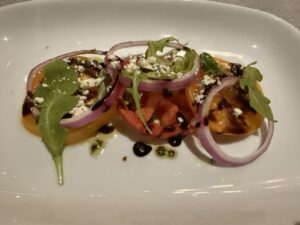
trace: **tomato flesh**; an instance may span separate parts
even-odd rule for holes
[[[179,124],[177,120],[178,113],[183,114],[187,121],[191,121],[193,114],[190,109],[188,105],[184,91],[181,91],[175,92],[170,96],[164,96],[162,92],[143,92],[143,96],[141,102],[141,111],[147,124],[151,130],[151,133],[148,133],[147,130],[142,122],[139,117],[136,110],[131,108],[124,104],[122,100],[119,102],[117,110],[121,118],[125,121],[132,127],[142,133],[151,136],[164,139],[180,134],[192,133],[193,126],[190,125],[189,129],[181,129]]]

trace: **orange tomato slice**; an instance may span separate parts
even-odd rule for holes
[[[90,123],[84,126],[83,127],[70,129],[66,137],[65,138],[65,144],[68,145],[74,144],[82,141],[88,138],[93,136],[97,131],[99,128],[105,124],[109,123],[116,114],[116,107],[114,104],[109,110],[100,115],[97,119]],[[41,136],[41,133],[37,125],[36,120],[32,114],[29,114],[22,117],[22,122],[25,128],[34,135]]]
[[[226,88],[219,92],[213,99],[210,107],[209,120],[209,127],[213,132],[224,135],[248,135],[255,132],[261,125],[263,118],[260,114],[250,107],[249,102],[246,95],[242,93],[237,85],[232,87]],[[195,81],[191,85],[186,88],[185,92],[188,104],[195,115],[197,112],[197,107],[195,103],[195,98],[200,92],[201,87],[200,82],[203,76],[203,71],[200,71]],[[234,114],[234,108],[242,109],[242,115],[236,116]]]

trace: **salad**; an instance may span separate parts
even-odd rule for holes
[[[38,65],[30,72],[27,83],[27,94],[23,103],[22,120],[25,127],[31,132],[41,137],[53,159],[57,170],[59,184],[63,184],[63,164],[62,159],[64,147],[81,141],[96,134],[99,129],[104,127],[116,117],[120,117],[125,124],[133,128],[142,134],[152,138],[165,139],[174,146],[178,146],[187,135],[197,135],[203,147],[212,158],[215,163],[221,166],[242,166],[255,160],[266,150],[271,141],[274,129],[274,120],[270,105],[270,100],[265,96],[259,83],[264,78],[255,66],[255,62],[248,65],[242,65],[226,61],[212,56],[205,52],[199,53],[195,50],[182,44],[174,36],[155,41],[140,41],[120,43],[111,47],[107,52],[96,50],[82,50],[61,55]],[[214,139],[213,134],[232,136],[250,135],[257,131],[266,120],[268,124],[267,133],[264,138],[263,143],[250,154],[244,157],[235,157],[225,153]],[[145,47],[147,51],[136,54],[130,54],[125,57],[118,57],[118,51],[122,49],[129,49],[133,47]],[[151,147],[138,141],[133,148],[142,150],[143,156],[151,152]]]

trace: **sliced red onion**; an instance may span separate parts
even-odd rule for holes
[[[200,69],[200,61],[198,55],[196,55],[194,62],[193,68],[188,72],[181,77],[177,79],[173,80],[158,80],[150,79],[142,81],[141,81],[139,85],[139,89],[145,91],[160,91],[164,89],[169,89],[167,90],[174,91],[179,90],[184,88],[190,84],[198,73]],[[114,46],[108,51],[107,56],[112,55],[117,51],[121,49],[132,47],[147,46],[147,41],[136,41],[132,42],[126,42],[120,43]],[[168,43],[167,46],[171,48],[183,50],[185,50],[190,49],[185,46],[180,44],[174,43]],[[132,83],[131,79],[128,78],[121,74],[120,75],[120,82],[124,85],[128,87]]]
[[[107,106],[111,106],[122,93],[124,89],[122,84],[118,83],[109,96],[104,99],[104,101]]]
[[[47,64],[57,59],[64,59],[69,58],[75,56],[86,54],[96,54],[103,55],[106,53],[104,52],[99,50],[93,49],[91,50],[83,50],[75,51],[60,55],[51,59],[45,61],[41,63],[36,66],[31,70],[27,79],[27,92],[29,92],[33,91],[32,82],[32,81],[35,77],[36,74]]]
[[[94,111],[90,110],[87,111],[79,114],[79,115],[71,117],[72,118],[62,119],[61,121],[61,125],[68,128],[77,128],[86,125],[99,117],[102,113],[107,111],[108,110],[108,106],[105,104],[103,104],[100,106],[95,110]]]
[[[100,115],[108,110],[123,90],[123,86],[118,82],[118,72],[108,63],[106,69],[107,73],[111,75],[113,81],[112,86],[109,90],[105,97],[95,104],[85,112],[83,112],[78,115],[74,116],[70,118],[62,119],[61,121],[61,125],[68,128],[77,128],[86,125],[99,117]],[[64,59],[80,55],[89,54],[93,54],[104,55],[105,52],[97,50],[80,50],[82,51],[77,51],[61,55],[54,58],[46,61],[33,68],[30,73],[27,82],[27,91],[29,92],[33,91],[32,82],[35,75],[37,73],[47,64],[54,60],[59,59]],[[32,113],[34,116],[38,115],[34,110]]]
[[[196,122],[200,122],[200,127],[196,129],[196,133],[199,138],[202,145],[205,149],[211,156],[215,160],[217,164],[224,166],[228,166],[232,167],[241,166],[250,163],[256,159],[265,152],[271,141],[273,135],[274,129],[274,122],[269,120],[268,121],[268,125],[266,137],[264,139],[262,144],[254,151],[250,154],[244,157],[237,157],[231,156],[226,153],[221,149],[219,145],[214,139],[208,125],[208,119],[210,106],[214,96],[223,89],[227,87],[232,86],[238,82],[238,78],[233,76],[225,78],[221,81],[221,85],[213,87],[210,91],[201,107],[199,113],[196,117]]]
[[[132,81],[132,80],[124,76],[120,75],[119,78],[119,82],[125,86],[125,87],[129,87],[131,85]]]

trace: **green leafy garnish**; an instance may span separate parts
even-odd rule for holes
[[[140,82],[140,78],[139,75],[135,74],[134,75],[132,78],[132,87],[127,89],[131,94],[134,100],[136,107],[136,111],[140,119],[147,130],[150,134],[152,133],[151,129],[148,126],[144,118],[144,116],[142,112],[141,111],[140,101],[142,97],[142,94],[138,91],[138,87]]]
[[[148,47],[145,53],[146,58],[148,58],[152,56],[155,57],[157,56],[157,51],[163,52],[163,50],[169,42],[174,41],[179,41],[176,38],[172,37],[168,37],[161,39],[157,41],[153,41],[149,40],[147,44],[148,46]]]
[[[106,84],[102,81],[99,86],[98,91],[98,100],[100,100],[104,98],[107,93],[105,85]]]
[[[99,85],[98,90],[98,100],[100,100],[105,97],[105,96],[107,93],[106,87],[104,82],[104,78]],[[103,77],[104,75],[104,70],[101,70],[100,73],[100,77]]]
[[[197,55],[197,52],[195,50],[191,49],[189,50],[187,50],[185,55],[183,59],[179,61],[175,62],[173,66],[171,66],[171,70],[176,73],[178,73],[180,72],[184,74],[191,70],[192,70],[193,66],[194,66],[194,62]]]
[[[69,67],[67,63],[62,60],[56,60],[51,62],[45,66],[44,77],[44,85],[40,85],[35,92],[34,97],[43,98],[44,101],[39,105],[41,109],[39,119],[38,126],[42,134],[42,139],[53,158],[56,168],[58,176],[58,183],[62,185],[64,181],[63,174],[62,158],[64,146],[64,139],[68,131],[68,130],[60,125],[60,121],[64,115],[72,110],[77,104],[79,100],[76,96],[72,96],[78,88],[77,81],[76,83],[77,76],[73,67]]]
[[[249,100],[250,106],[263,116],[269,119],[270,120],[274,121],[272,111],[269,105],[270,104],[270,100],[262,94],[262,92],[258,89],[257,84],[257,80],[258,82],[262,81],[263,77],[259,70],[256,68],[252,66],[254,64],[250,64],[250,65],[246,66],[243,71],[243,76],[239,79],[239,84],[242,90],[247,90],[249,95]]]
[[[200,60],[203,67],[204,72],[209,75],[218,76],[224,73],[222,71],[219,67],[215,59],[209,54],[205,52],[204,52],[200,54]]]

